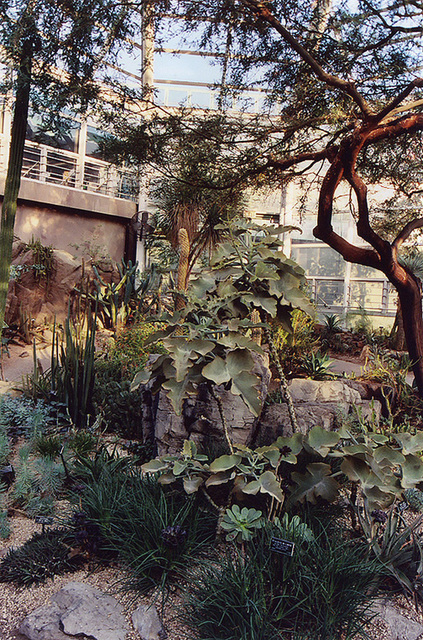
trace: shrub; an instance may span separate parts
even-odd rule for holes
[[[50,407],[45,401],[41,400],[33,401],[24,397],[20,397],[16,398],[5,394],[0,400],[0,430],[7,432],[9,436],[15,439],[22,436],[29,437],[42,433],[45,428],[52,422]]]
[[[125,327],[116,334],[114,342],[111,347],[109,353],[109,358],[113,361],[119,363],[121,370],[123,379],[131,380],[136,371],[143,368],[146,364],[150,353],[164,353],[164,348],[159,344],[147,346],[146,341],[159,327],[152,323],[148,323],[141,320],[138,320],[131,325]]]
[[[34,535],[23,545],[16,549],[10,549],[0,564],[0,582],[11,582],[16,585],[28,587],[33,584],[38,584],[53,576],[77,570],[77,564],[69,559],[69,548],[64,544],[63,540],[65,533],[60,530],[51,530],[44,533]]]
[[[131,438],[142,436],[142,405],[139,392],[130,392],[130,382],[123,373],[121,364],[114,360],[99,359],[96,363],[96,381],[93,398],[96,412],[101,414],[107,426],[108,431],[119,433],[124,437]]]
[[[62,464],[55,462],[51,457],[35,458],[31,455],[31,448],[29,444],[19,448],[15,482],[8,497],[11,504],[25,510],[29,516],[42,515],[49,515],[53,513],[55,500],[62,489],[65,478],[65,471]]]

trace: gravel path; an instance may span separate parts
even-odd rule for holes
[[[50,597],[66,584],[71,581],[78,581],[87,583],[113,595],[120,601],[125,610],[130,631],[126,640],[139,640],[139,635],[134,631],[131,621],[131,613],[141,603],[150,603],[149,598],[143,598],[136,602],[131,598],[120,593],[113,587],[122,575],[117,568],[101,568],[91,572],[83,570],[62,576],[57,576],[40,585],[34,585],[28,588],[18,588],[10,584],[0,583],[0,640],[28,640],[17,631],[21,622],[26,615],[38,607],[47,603]],[[4,556],[10,546],[17,547],[21,545],[36,532],[40,532],[40,525],[29,519],[22,517],[14,517],[12,521],[12,534],[9,540],[0,540],[0,557]],[[192,640],[192,636],[188,635],[181,626],[174,618],[178,610],[178,597],[172,596],[169,600],[164,612],[163,622],[169,634],[169,640]]]

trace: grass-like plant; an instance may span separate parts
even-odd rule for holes
[[[69,559],[69,548],[63,542],[64,532],[59,530],[52,530],[39,534],[35,534],[23,545],[17,549],[11,548],[0,564],[0,582],[10,582],[18,586],[27,586],[40,583],[51,577],[76,570],[79,566]]]
[[[381,569],[377,562],[368,559],[361,543],[343,540],[341,536],[324,531],[316,538],[303,532],[310,530],[300,526],[284,526],[293,522],[286,520],[276,527],[271,525],[260,531],[252,543],[245,545],[245,554],[233,550],[209,560],[191,577],[183,616],[185,621],[200,640],[271,640],[284,637],[294,637],[298,640],[334,640],[364,637],[364,627],[372,617],[370,607],[377,590]],[[295,542],[294,556],[282,556],[270,551],[270,538],[272,534]]]
[[[110,464],[103,467],[102,473],[92,477],[78,498],[82,510],[90,521],[96,523],[101,537],[100,549],[117,554],[126,570],[126,578],[123,583],[124,588],[144,593],[153,588],[157,587],[164,591],[171,580],[180,579],[198,558],[201,550],[213,541],[216,528],[216,517],[201,507],[198,496],[189,496],[178,490],[166,490],[154,480],[145,479],[130,467],[122,468],[118,471]]]

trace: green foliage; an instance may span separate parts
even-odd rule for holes
[[[94,451],[94,455],[86,455],[86,453],[77,455],[74,464],[74,471],[77,478],[88,484],[92,482],[99,482],[104,474],[116,474],[128,472],[129,473],[132,467],[132,460],[129,456],[123,457],[119,455],[114,447],[110,452],[106,445],[102,445]]]
[[[52,460],[56,459],[59,455],[62,449],[63,443],[62,438],[56,435],[43,435],[43,434],[35,438],[33,445],[34,452],[44,458],[48,458]]]
[[[8,461],[11,450],[11,443],[7,433],[0,432],[0,466],[4,466]]]
[[[329,432],[319,426],[314,426],[307,436],[297,433],[290,437],[280,437],[271,445],[252,449],[234,443],[232,454],[220,456],[210,463],[204,461],[205,456],[197,454],[195,444],[186,440],[182,453],[178,456],[162,456],[141,466],[145,473],[157,474],[160,484],[170,484],[182,480],[186,493],[194,493],[200,489],[207,492],[214,486],[226,485],[226,494],[230,491],[242,495],[271,497],[282,503],[286,496],[288,505],[307,502],[314,504],[321,501],[332,502],[337,498],[342,487],[359,489],[366,505],[371,510],[387,507],[400,497],[404,489],[416,487],[421,481],[423,470],[423,462],[419,454],[423,449],[423,436],[420,431],[415,435],[405,432],[388,435],[369,431],[353,434],[345,427],[336,432]]]
[[[276,322],[272,324],[272,337],[287,376],[291,376],[296,374],[299,368],[302,357],[306,354],[310,353],[316,348],[318,343],[314,332],[315,320],[313,316],[299,309],[294,309],[291,314],[292,331],[288,331],[285,327]]]
[[[77,458],[83,458],[88,456],[98,449],[98,437],[93,432],[84,430],[81,429],[73,432],[68,439],[68,446],[74,453]]]
[[[422,515],[410,524],[406,524],[397,507],[393,506],[387,515],[378,511],[369,512],[366,508],[363,514],[359,513],[359,519],[369,546],[370,552],[378,559],[394,581],[394,587],[399,587],[408,595],[414,597],[423,576],[423,550],[417,533],[421,524],[423,517]]]
[[[301,358],[299,367],[301,372],[305,374],[312,379],[317,380],[322,380],[334,377],[330,370],[332,361],[328,355],[320,353],[320,351],[316,351],[305,355]]]
[[[52,245],[44,246],[39,239],[35,240],[33,235],[31,242],[27,243],[25,246],[24,252],[31,251],[33,259],[33,266],[34,278],[39,282],[44,279],[48,283],[52,275],[54,266],[53,249]]]
[[[57,391],[63,395],[63,400],[67,407],[73,424],[78,428],[87,426],[89,415],[94,413],[92,402],[92,395],[94,386],[95,372],[94,364],[95,348],[96,319],[89,311],[86,318],[87,322],[86,333],[84,337],[80,318],[72,323],[69,314],[65,322],[65,345],[61,347],[60,360],[60,369],[55,362],[55,367],[59,375]]]
[[[243,542],[252,540],[258,530],[264,526],[264,521],[262,512],[252,508],[243,507],[241,510],[238,505],[234,505],[226,511],[220,526],[226,531],[226,541],[232,541]]]
[[[130,379],[137,370],[144,368],[151,353],[158,353],[162,354],[166,351],[160,343],[150,344],[149,339],[161,326],[153,322],[149,323],[138,319],[131,324],[121,329],[117,332],[109,349],[107,355],[108,359],[113,363],[120,364],[123,379]]]
[[[10,438],[15,439],[22,436],[29,438],[42,433],[46,426],[50,425],[52,421],[51,411],[49,406],[45,401],[41,400],[34,401],[24,397],[13,397],[6,394],[0,398],[0,430],[7,432]]]
[[[315,640],[337,640],[341,637],[351,640],[364,635],[364,627],[372,617],[369,605],[375,596],[381,572],[378,563],[367,559],[363,544],[344,541],[341,531],[334,531],[332,536],[325,532],[315,539],[309,530],[301,528],[301,524],[287,528],[280,522],[261,530],[251,543],[246,543],[243,554],[231,550],[204,563],[199,571],[192,574],[186,598],[184,618],[200,640],[275,640],[284,636]],[[293,558],[269,552],[269,543],[272,535],[293,541],[295,545]]]
[[[118,555],[126,571],[123,587],[143,593],[155,587],[166,590],[170,582],[179,579],[192,569],[193,562],[197,561],[200,553],[214,538],[216,527],[216,517],[205,511],[198,499],[173,491],[166,491],[154,481],[145,480],[140,474],[126,465],[120,469],[110,464],[103,465],[95,480],[92,473],[78,501],[89,520],[98,525],[102,541],[101,548]]]
[[[65,532],[58,530],[51,530],[41,534],[35,534],[19,548],[11,548],[0,564],[0,582],[10,582],[17,586],[27,587],[44,582],[49,578],[77,570],[77,564],[69,559],[69,547],[63,543]]]
[[[247,330],[258,326],[249,319],[253,310],[257,310],[264,319],[276,318],[289,330],[292,308],[296,307],[311,312],[311,306],[301,288],[305,281],[302,269],[280,251],[281,243],[277,234],[290,228],[260,227],[242,220],[235,224],[230,225],[228,239],[219,246],[210,261],[210,270],[203,272],[189,287],[184,308],[160,319],[167,327],[151,337],[150,341],[161,340],[167,352],[152,363],[150,370],[139,373],[134,379],[133,388],[137,388],[140,384],[152,380],[153,394],[161,388],[167,392],[176,413],[181,414],[184,399],[196,393],[199,385],[204,384],[210,388],[223,384],[236,395],[240,395],[254,415],[258,415],[263,402],[258,393],[258,377],[251,372],[254,363],[250,351],[262,353],[261,349],[247,334]],[[185,328],[181,336],[181,324]]]
[[[54,502],[62,490],[65,477],[65,472],[62,464],[54,461],[51,457],[37,458],[31,455],[31,445],[25,445],[18,450],[18,460],[15,467],[16,473],[15,481],[8,495],[8,503],[23,510],[31,517],[38,515],[51,515],[54,511]]]

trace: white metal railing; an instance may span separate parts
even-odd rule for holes
[[[22,177],[44,183],[60,185],[122,199],[136,201],[138,192],[138,181],[136,173],[128,169],[114,167],[99,159],[84,156],[64,150],[57,149],[44,145],[26,141],[25,145],[22,172]],[[1,169],[4,174],[7,170],[5,154],[1,153],[2,162]],[[2,149],[5,143],[2,139]]]
[[[365,309],[367,313],[374,315],[395,316],[397,305],[397,295],[393,286],[385,278],[364,278],[350,277],[347,282],[345,278],[337,278],[321,276],[306,276],[310,287],[310,294],[317,306],[318,310],[328,313],[341,313],[345,315],[349,312],[358,312]]]

